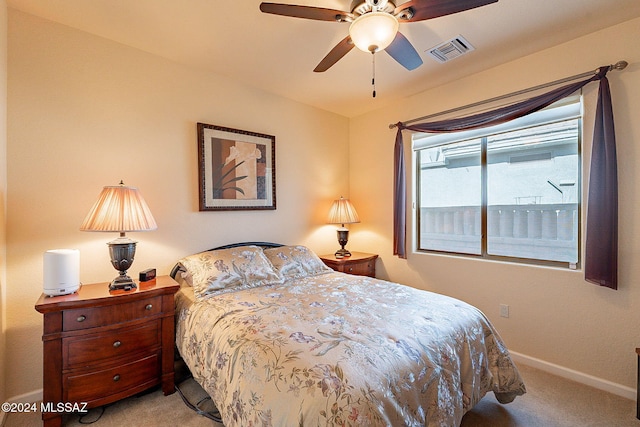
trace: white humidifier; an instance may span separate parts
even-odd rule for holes
[[[53,250],[49,250],[44,253],[43,272],[43,282],[44,294],[50,296],[56,296],[70,294],[75,292],[80,288],[79,271],[79,250],[73,249],[57,249]]]

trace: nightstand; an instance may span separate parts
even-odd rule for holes
[[[136,289],[129,291],[109,291],[107,283],[82,285],[77,293],[61,296],[49,297],[42,294],[34,308],[44,316],[43,346],[44,350],[43,385],[43,404],[76,403],[89,408],[104,405],[133,395],[160,384],[165,396],[174,392],[174,295],[180,287],[170,276],[159,276],[155,280],[139,283]],[[59,427],[62,422],[62,412],[42,412],[45,427]]]
[[[365,253],[359,252],[352,252],[351,257],[337,258],[332,254],[320,256],[321,260],[329,267],[336,271],[356,275],[375,277],[376,260],[379,256],[376,254]]]

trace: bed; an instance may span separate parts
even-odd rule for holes
[[[182,284],[176,300],[176,344],[179,352],[195,379],[212,398],[225,426],[458,426],[464,414],[491,390],[499,402],[508,403],[525,393],[525,385],[503,342],[490,322],[478,309],[457,299],[370,277],[348,275],[330,270],[309,248],[268,243],[240,243],[219,248],[182,258],[170,274]]]

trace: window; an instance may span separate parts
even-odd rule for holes
[[[544,110],[504,124],[477,130],[443,134],[414,134],[413,142],[417,172],[416,182],[417,250],[476,255],[484,258],[555,264],[575,268],[579,261],[581,103],[578,97],[555,104]]]

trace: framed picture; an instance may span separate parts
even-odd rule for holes
[[[205,124],[197,123],[199,167],[199,211],[220,210],[271,210],[276,209],[275,144],[275,137],[252,132]]]

